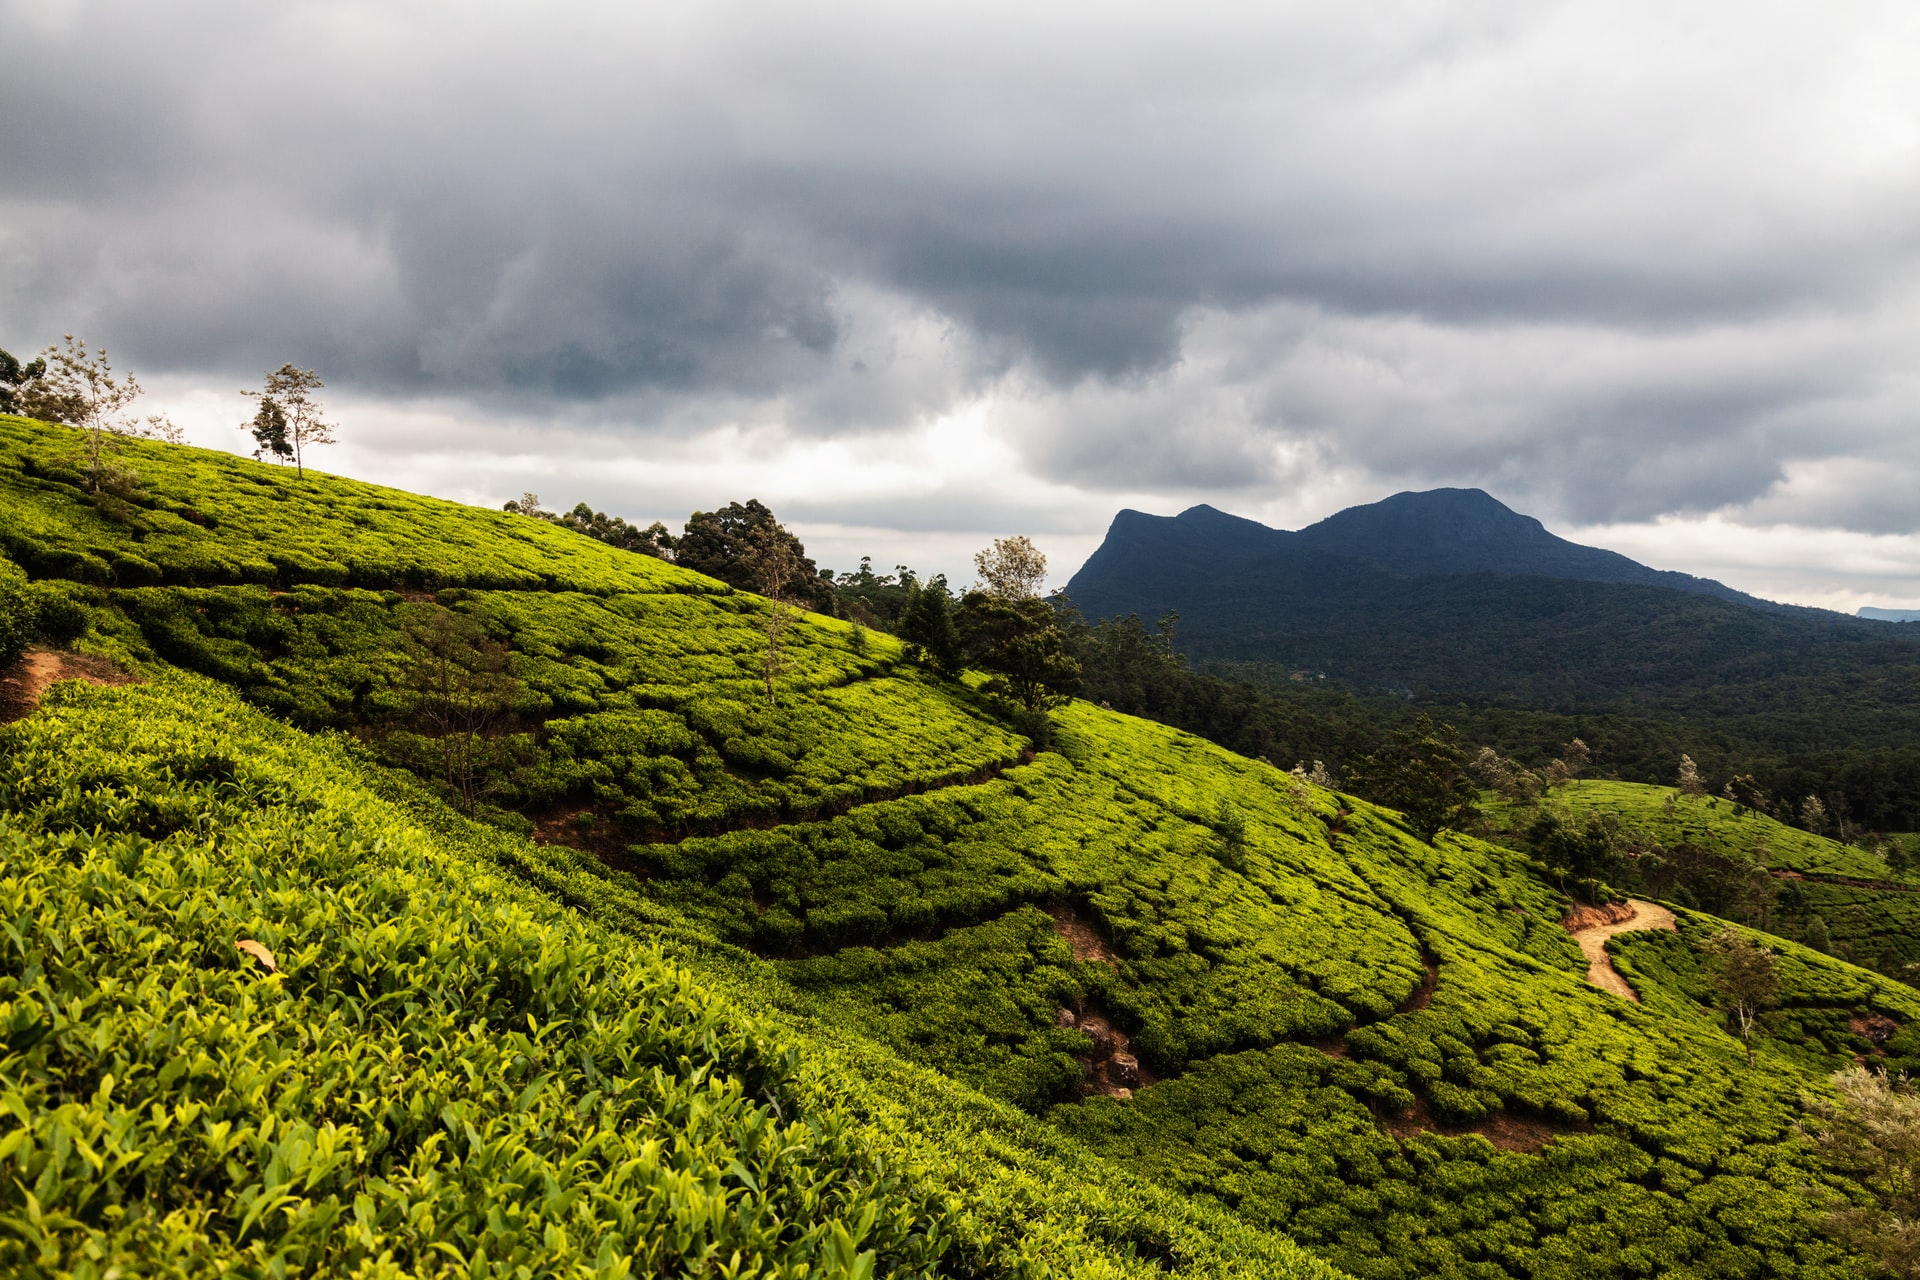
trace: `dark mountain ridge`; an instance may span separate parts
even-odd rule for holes
[[[1786,682],[1840,682],[1877,705],[1920,703],[1920,646],[1893,625],[1766,601],[1705,578],[1650,568],[1614,552],[1569,542],[1479,490],[1442,489],[1351,508],[1297,532],[1278,530],[1202,505],[1171,518],[1121,511],[1103,543],[1068,584],[1067,594],[1087,618],[1179,612],[1181,647],[1200,663],[1320,672],[1356,686],[1572,708],[1603,708],[1724,697],[1727,687]]]
[[[1444,489],[1396,494],[1379,502],[1345,509],[1299,531],[1280,530],[1200,504],[1170,518],[1126,509],[1117,514],[1106,541],[1068,587],[1075,600],[1095,584],[1110,548],[1123,553],[1134,545],[1164,553],[1184,551],[1214,557],[1220,566],[1278,556],[1312,556],[1358,561],[1396,576],[1417,577],[1493,573],[1651,586],[1715,597],[1767,609],[1793,608],[1745,594],[1716,581],[1679,572],[1653,569],[1616,552],[1571,542],[1549,532],[1538,519],[1516,512],[1480,489]]]

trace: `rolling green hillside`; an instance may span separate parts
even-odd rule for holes
[[[752,984],[718,965],[697,976],[648,939],[647,917],[563,906],[590,898],[599,875],[459,821],[403,780],[379,776],[345,745],[279,727],[200,677],[160,673],[148,686],[106,691],[63,683],[38,714],[0,732],[0,1082],[0,1270],[9,1275],[215,1274],[775,1276],[1157,1274],[1147,1255],[1177,1258],[1193,1275],[1332,1276],[1287,1244],[1083,1160],[1018,1115],[840,1036],[750,1009]],[[275,971],[234,947],[239,939],[266,947]]]
[[[1821,1232],[1807,1186],[1843,1184],[1794,1137],[1800,1095],[1859,1054],[1920,1063],[1913,989],[1784,941],[1785,1006],[1763,1035],[1756,1069],[1710,1008],[1696,945],[1718,922],[1683,912],[1680,933],[1623,935],[1612,948],[1640,1003],[1595,990],[1561,918],[1570,904],[1524,854],[1471,839],[1417,840],[1390,814],[1162,726],[1076,704],[1056,713],[1053,749],[1034,753],[992,698],[918,670],[893,640],[821,617],[800,622],[768,700],[761,600],[537,522],[166,446],[129,447],[149,495],[126,520],[103,515],[59,462],[67,433],[0,418],[0,546],[36,576],[45,613],[79,644],[154,677],[145,689],[59,692],[9,733],[8,822],[31,857],[7,863],[15,1035],[4,1086],[39,1100],[0,1118],[0,1213],[31,1249],[61,1214],[49,1256],[70,1267],[85,1238],[134,1258],[165,1248],[347,1268],[392,1249],[395,1272],[473,1259],[684,1270],[739,1251],[766,1264],[905,1274],[1316,1274],[1285,1236],[1354,1276],[1851,1276],[1854,1266]],[[494,701],[456,780],[450,738],[416,714],[443,639]],[[709,1199],[634,1200],[640,1146],[688,1123],[672,1174]],[[209,1055],[207,1100],[159,1028],[205,1024],[261,1053]],[[59,1109],[139,1155],[76,1159],[40,1128]],[[98,1002],[38,1001],[64,1021],[50,1038],[18,992],[54,972]],[[205,1166],[199,1128],[229,1119],[260,1142]],[[138,1168],[152,1209],[113,1218],[107,1178]],[[309,1171],[326,1124],[359,1126],[349,1157]],[[392,1111],[416,1069],[437,1071],[430,1112]],[[260,977],[231,948],[244,935],[283,958],[279,977]],[[132,947],[154,964],[139,983],[101,967]],[[258,1084],[255,1060],[305,1073],[297,1089]],[[1870,1013],[1905,1026],[1882,1050],[1857,1030]],[[755,1154],[788,1141],[775,1173]]]
[[[1584,779],[1556,790],[1552,802],[1579,821],[1594,813],[1618,817],[1624,839],[1637,846],[1690,846],[1747,866],[1765,865],[1774,892],[1766,907],[1773,931],[1805,939],[1810,931],[1827,936],[1832,953],[1888,973],[1902,973],[1906,964],[1920,963],[1920,872],[1894,870],[1880,853],[1796,828],[1723,798],[1684,798],[1671,788]],[[1758,920],[1757,904],[1746,912]]]

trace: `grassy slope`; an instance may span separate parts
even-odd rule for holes
[[[1684,799],[1671,787],[1582,779],[1563,788],[1555,795],[1578,815],[1594,811],[1615,813],[1668,846],[1685,841],[1720,851],[1751,855],[1764,839],[1771,866],[1812,876],[1906,883],[1920,890],[1920,874],[1901,875],[1890,870],[1884,860],[1870,851],[1782,823],[1764,814],[1719,798]],[[1674,813],[1666,813],[1667,797],[1675,797]]]
[[[608,927],[669,940],[763,1017],[795,1018],[803,1062],[839,1064],[851,1053],[894,1092],[852,1099],[878,1145],[908,1151],[914,1115],[956,1132],[991,1114],[1039,1189],[1058,1184],[1075,1151],[956,1091],[922,1104],[914,1061],[1048,1116],[1053,1127],[1163,1183],[1290,1233],[1362,1275],[1840,1275],[1848,1270],[1808,1221],[1801,1185],[1820,1176],[1790,1139],[1798,1091],[1867,1046],[1846,1025],[1856,1009],[1920,1016],[1911,990],[1797,950],[1790,1010],[1754,1072],[1698,998],[1701,981],[1684,936],[1616,943],[1647,1004],[1636,1007],[1586,987],[1579,952],[1554,922],[1566,905],[1517,854],[1472,841],[1421,844],[1380,811],[1315,790],[1174,730],[1077,705],[1061,715],[1058,748],[1027,762],[984,703],[904,666],[892,642],[810,618],[776,712],[754,690],[754,601],[657,562],[624,556],[601,578],[602,547],[556,530],[326,478],[295,487],[282,472],[153,445],[135,451],[159,505],[217,514],[210,533],[186,517],[139,537],[93,514],[59,478],[53,444],[0,421],[0,473],[0,539],[40,573],[142,562],[88,596],[99,643],[208,672],[264,707],[310,725],[369,724],[398,693],[400,628],[420,589],[458,579],[463,561],[353,521],[367,495],[464,539],[476,574],[436,598],[513,645],[537,758],[504,798],[546,816],[552,835],[623,831],[622,874],[563,847],[477,834],[487,857]],[[1076,1095],[1085,1035],[1059,1025],[1060,1006],[1108,1014],[1161,1081],[1129,1101]],[[282,557],[269,587],[204,567],[241,562],[237,529],[273,537],[299,510],[295,540],[340,550],[325,564]],[[1051,917],[1069,908],[1098,932],[1109,959],[1076,958]],[[1141,1247],[1176,1263],[1202,1255],[1155,1227]],[[515,557],[536,557],[538,582],[476,576]],[[934,1143],[955,1179],[964,1147]],[[1428,1004],[1418,994],[1430,962],[1439,976]]]
[[[1920,873],[1897,873],[1875,853],[1783,824],[1770,817],[1719,798],[1681,799],[1672,788],[1604,781],[1579,781],[1556,792],[1558,800],[1578,817],[1594,812],[1618,814],[1626,832],[1652,838],[1669,847],[1683,842],[1749,861],[1764,842],[1769,867],[1801,878],[1780,883],[1782,895],[1793,895],[1791,916],[1799,918],[1817,914],[1825,921],[1836,952],[1884,969],[1920,961]],[[1668,797],[1674,797],[1673,813],[1667,813]]]
[[[1,1061],[0,1268],[12,1275],[298,1270],[318,1274],[714,1274],[920,1274],[1154,1274],[1142,1250],[1177,1258],[1198,1275],[1332,1275],[1287,1244],[1085,1162],[1014,1113],[845,1037],[744,1008],[724,969],[699,978],[615,915],[569,910],[522,878],[568,879],[566,859],[467,825],[403,782],[378,776],[342,746],[278,726],[201,678],[162,674],[150,686],[108,691],[60,685],[45,710],[0,733],[0,1014],[10,1051]],[[265,943],[279,963],[271,975],[233,948],[240,937]]]

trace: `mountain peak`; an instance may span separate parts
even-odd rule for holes
[[[1361,565],[1395,579],[1494,574],[1589,582],[1632,584],[1712,596],[1759,608],[1779,608],[1709,580],[1651,568],[1612,551],[1578,544],[1554,535],[1536,518],[1516,511],[1478,487],[1399,492],[1377,502],[1348,508],[1296,532],[1282,531],[1201,503],[1171,518],[1126,510],[1117,515],[1104,543],[1068,585],[1074,598],[1097,613],[1127,605],[1140,593],[1185,595],[1197,588],[1196,578],[1230,578],[1258,566],[1284,562],[1303,568],[1312,563],[1334,573],[1340,565]]]
[[[1617,554],[1568,542],[1549,533],[1538,519],[1518,513],[1480,489],[1442,489],[1419,492],[1402,492],[1376,503],[1348,508],[1300,532],[1303,539],[1331,553],[1359,557],[1396,573],[1512,572],[1601,579],[1638,576],[1632,571],[1650,572]]]

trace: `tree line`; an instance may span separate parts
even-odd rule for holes
[[[546,509],[535,492],[505,503],[504,510],[565,527],[614,546],[663,558],[767,599],[764,675],[768,701],[777,702],[783,636],[801,609],[854,622],[856,643],[867,628],[890,633],[907,642],[911,659],[940,678],[957,679],[969,667],[989,674],[985,692],[1013,708],[1020,731],[1042,746],[1051,738],[1046,713],[1080,691],[1081,672],[1068,629],[1055,605],[1043,596],[1047,558],[1025,534],[1000,538],[974,556],[978,582],[956,594],[944,575],[921,575],[902,565],[893,574],[876,574],[868,557],[857,571],[837,574],[817,566],[801,541],[758,498],[692,514],[676,536],[659,520],[644,528],[580,502],[563,514]]]

